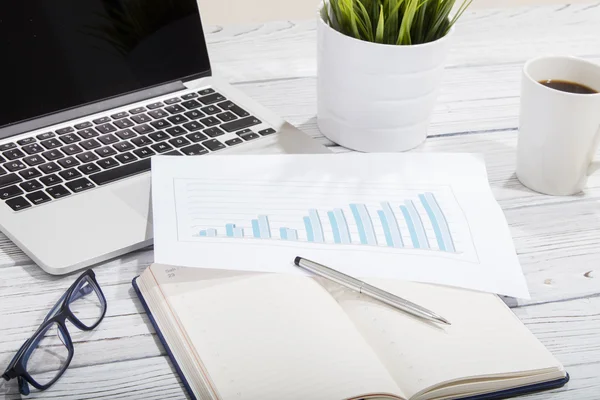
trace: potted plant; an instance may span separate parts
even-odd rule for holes
[[[437,97],[454,24],[473,0],[463,0],[452,18],[450,14],[457,0],[324,0],[319,10],[318,27],[318,126],[322,133],[331,140],[343,146],[356,150],[370,152],[392,152],[409,150],[417,146],[425,140],[430,119]]]

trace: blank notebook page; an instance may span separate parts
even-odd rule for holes
[[[411,397],[429,387],[445,382],[477,376],[503,375],[523,371],[542,370],[551,368],[555,371],[561,368],[560,364],[504,304],[496,295],[447,287],[400,281],[368,279],[367,282],[425,307],[448,319],[453,325],[447,326],[425,322],[369,298],[333,284],[322,283],[329,289],[362,334],[370,344],[407,396]]]
[[[162,290],[196,351],[196,356],[200,359],[222,399],[275,400],[290,398],[317,400],[339,400],[370,393],[392,393],[404,397],[396,384],[379,360],[334,299],[319,285],[311,279],[300,276],[242,273],[203,280],[199,278],[205,270],[178,269],[179,278],[176,283],[161,282]]]

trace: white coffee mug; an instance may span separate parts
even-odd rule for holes
[[[593,158],[598,147],[600,136],[600,93],[590,94],[578,94],[561,91],[542,85],[539,81],[556,80],[567,81],[584,85],[596,91],[600,91],[600,66],[585,60],[573,57],[558,56],[554,57],[541,57],[528,61],[523,69],[521,95],[517,158],[517,178],[526,186],[535,191],[551,195],[572,195],[580,192],[586,184]]]

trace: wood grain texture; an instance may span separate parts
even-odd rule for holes
[[[520,71],[526,59],[547,53],[579,55],[600,63],[600,3],[469,11],[458,27],[438,103],[432,119],[429,140],[416,152],[478,152],[485,156],[492,191],[505,212],[532,296],[531,300],[519,301],[515,313],[565,365],[572,379],[567,388],[531,396],[531,400],[598,399],[600,390],[600,239],[600,173],[592,176],[584,194],[568,197],[542,196],[523,187],[514,176],[519,95]],[[94,332],[74,334],[75,354],[71,368],[52,389],[44,393],[35,392],[28,398],[86,399],[90,398],[167,399],[185,398],[185,394],[131,287],[131,280],[153,261],[152,250],[142,250],[94,268],[108,300],[107,317]],[[316,38],[314,21],[280,22],[241,26],[210,27],[207,35],[214,71],[336,152],[346,152],[321,136],[316,125]],[[5,237],[0,234],[0,366],[6,365],[20,346],[38,326],[47,312],[78,274],[60,277],[47,275]],[[0,399],[20,399],[15,383],[1,381]]]

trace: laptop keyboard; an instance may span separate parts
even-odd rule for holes
[[[127,110],[21,139],[14,142],[0,144],[0,198],[16,212],[117,181],[150,170],[151,166],[150,158],[155,155],[203,155],[254,140],[275,133],[274,129],[262,126],[258,129],[250,128],[263,124],[259,119],[212,89],[194,91],[158,102],[153,102]]]

